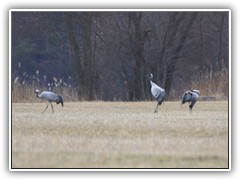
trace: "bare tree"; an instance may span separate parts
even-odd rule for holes
[[[87,100],[93,100],[93,84],[92,57],[92,19],[93,15],[92,12],[84,12],[83,15],[83,32],[82,37],[84,46],[83,47],[83,78],[82,76],[83,81],[84,95]]]
[[[130,33],[129,36],[130,44],[132,41],[132,51],[135,59],[134,74],[134,88],[135,100],[140,100],[144,99],[144,93],[145,95],[144,86],[144,82],[145,82],[143,77],[145,72],[144,68],[145,68],[144,48],[144,45],[146,41],[148,34],[151,30],[148,29],[142,30],[141,25],[141,21],[143,14],[143,12],[129,12],[129,29],[131,29],[131,23],[133,26],[133,33]]]
[[[165,84],[166,96],[168,97],[170,92],[174,77],[176,68],[176,65],[185,42],[191,29],[193,23],[196,18],[197,14],[197,12],[190,13],[182,12],[175,12],[177,13],[173,13],[172,17],[170,18],[171,24],[170,36],[167,44],[167,48],[171,48],[171,52],[170,50],[171,55],[167,63],[166,77]],[[183,28],[180,35],[180,32],[179,34],[180,25],[181,22],[185,22]]]
[[[65,15],[66,15],[66,20],[69,40],[71,52],[71,54],[73,61],[73,66],[74,66],[77,83],[77,90],[79,101],[82,97],[83,91],[83,71],[82,64],[80,56],[79,45],[78,45],[76,37],[74,32],[73,20],[72,13],[67,12]]]

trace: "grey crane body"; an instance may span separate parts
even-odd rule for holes
[[[182,97],[182,103],[180,104],[183,104],[187,102],[191,103],[189,105],[189,110],[193,110],[192,109],[194,105],[198,100],[200,96],[200,91],[198,90],[187,90],[189,91],[185,91]]]
[[[165,90],[164,89],[160,87],[151,80],[153,77],[153,75],[151,74],[146,75],[149,76],[150,83],[151,87],[151,93],[152,95],[155,99],[156,100],[158,101],[157,106],[154,112],[155,114],[158,110],[158,106],[162,104],[164,101],[165,94]]]
[[[61,103],[62,106],[64,106],[63,104],[63,100],[61,96],[49,91],[44,91],[41,93],[40,94],[39,90],[35,90],[34,92],[35,92],[37,97],[44,100],[48,101],[47,105],[43,112],[42,112],[43,114],[48,107],[49,102],[52,108],[52,112],[54,113],[54,109],[52,103],[52,102],[56,102],[57,104]]]

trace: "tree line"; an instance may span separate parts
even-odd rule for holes
[[[166,90],[167,99],[175,98],[181,95],[184,90],[190,88],[194,81],[199,81],[202,76],[212,78],[212,75],[224,72],[228,75],[229,49],[229,11],[223,11],[154,11],[110,11],[56,12],[37,11],[33,12],[16,11],[11,14],[11,33],[12,81],[22,86],[22,82],[30,83],[30,79],[25,76],[37,79],[37,85],[43,88],[50,84],[54,84],[56,77],[66,84],[75,89],[79,100],[114,100],[135,101],[151,99],[149,80],[144,76],[148,73],[153,73],[155,82]],[[223,91],[228,97],[228,85]]]

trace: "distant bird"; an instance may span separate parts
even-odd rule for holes
[[[54,113],[54,109],[52,103],[50,102],[56,102],[58,105],[60,102],[63,107],[63,100],[61,96],[49,91],[44,91],[40,94],[39,90],[35,90],[34,92],[38,98],[43,99],[48,101],[47,105],[43,112],[42,112],[43,114],[48,107],[49,102],[50,103],[52,108],[52,112]]]
[[[189,91],[185,91],[182,97],[182,100],[181,105],[185,103],[185,102],[189,102],[190,103],[189,108],[189,110],[192,110],[193,107],[195,103],[196,103],[200,96],[200,91],[198,90],[187,90]]]
[[[150,81],[151,87],[151,91],[152,95],[158,102],[156,108],[154,112],[155,114],[158,110],[158,106],[162,104],[164,100],[165,94],[165,90],[150,80],[153,78],[153,74],[148,74],[145,76],[148,76]]]

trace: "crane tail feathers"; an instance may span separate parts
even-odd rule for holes
[[[57,104],[61,103],[62,107],[64,106],[62,97],[58,95],[59,100],[58,100]]]

